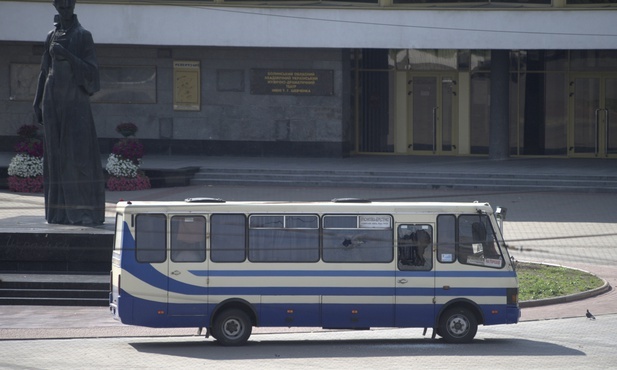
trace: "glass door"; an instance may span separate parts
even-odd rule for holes
[[[396,297],[395,320],[395,326],[402,327],[430,327],[435,318],[435,276],[433,247],[434,243],[434,224],[413,223],[397,224],[397,263],[395,277],[395,293]]]
[[[409,73],[408,78],[408,103],[410,108],[408,118],[409,125],[408,144],[409,152],[416,154],[433,154],[437,155],[456,154],[455,136],[456,98],[456,81],[453,74],[427,74]]]
[[[601,74],[575,74],[570,82],[570,95],[571,99],[570,112],[570,123],[569,155],[579,157],[617,157],[617,76]]]

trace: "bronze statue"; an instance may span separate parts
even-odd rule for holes
[[[55,16],[55,28],[47,34],[36,95],[33,106],[37,121],[44,126],[45,142],[44,164],[45,196],[45,217],[49,224],[71,224],[94,225],[103,223],[105,218],[105,197],[104,178],[96,132],[89,97],[100,89],[98,67],[91,33],[82,27],[74,13],[76,0],[54,0],[53,4],[59,14]]]

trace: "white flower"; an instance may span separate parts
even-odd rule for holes
[[[105,168],[112,176],[121,177],[127,177],[132,178],[137,177],[137,173],[140,165],[137,165],[130,160],[125,159],[115,154],[111,153],[108,158],[108,160]]]
[[[12,159],[9,165],[8,172],[8,176],[29,177],[35,177],[43,174],[43,157],[34,157],[24,153],[17,153]]]

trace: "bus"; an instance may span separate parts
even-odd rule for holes
[[[123,324],[157,328],[194,327],[225,346],[244,345],[255,327],[318,327],[330,329],[369,329],[373,327],[419,328],[432,329],[432,338],[440,337],[448,343],[466,343],[472,341],[480,325],[515,324],[519,321],[518,282],[514,264],[504,243],[498,213],[486,202],[378,202],[351,198],[317,202],[229,201],[213,198],[190,198],[183,201],[122,201],[117,204],[111,276],[110,313]]]

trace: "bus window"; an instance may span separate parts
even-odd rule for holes
[[[504,266],[504,261],[502,256],[489,219],[487,215],[461,215],[458,222],[459,242],[459,261],[462,263],[489,267],[500,268]]]
[[[206,221],[204,217],[200,216],[174,216],[171,220],[171,260],[175,262],[203,262],[206,258],[206,237],[205,233],[206,229]]]
[[[210,225],[211,260],[214,262],[243,262],[246,258],[245,244],[246,242],[246,217],[242,214],[215,214],[211,216]]]
[[[137,214],[135,222],[135,238],[136,258],[138,262],[155,263],[165,262],[166,258],[166,216],[162,214]]]
[[[428,271],[432,269],[432,227],[429,225],[410,225],[406,224],[398,226],[398,266],[400,270],[417,270]]]
[[[253,262],[316,262],[319,258],[319,224],[317,215],[251,215],[249,219],[249,260]]]
[[[442,263],[454,263],[456,259],[456,231],[455,227],[456,223],[456,219],[454,215],[439,215],[437,218],[437,260]]]
[[[114,251],[116,251],[122,249],[122,239],[124,228],[124,215],[117,213],[116,215],[115,224],[114,243],[113,247]]]
[[[335,215],[324,215],[323,220],[323,262],[390,262],[393,258],[393,244],[392,217],[388,215],[351,215],[347,216]]]

